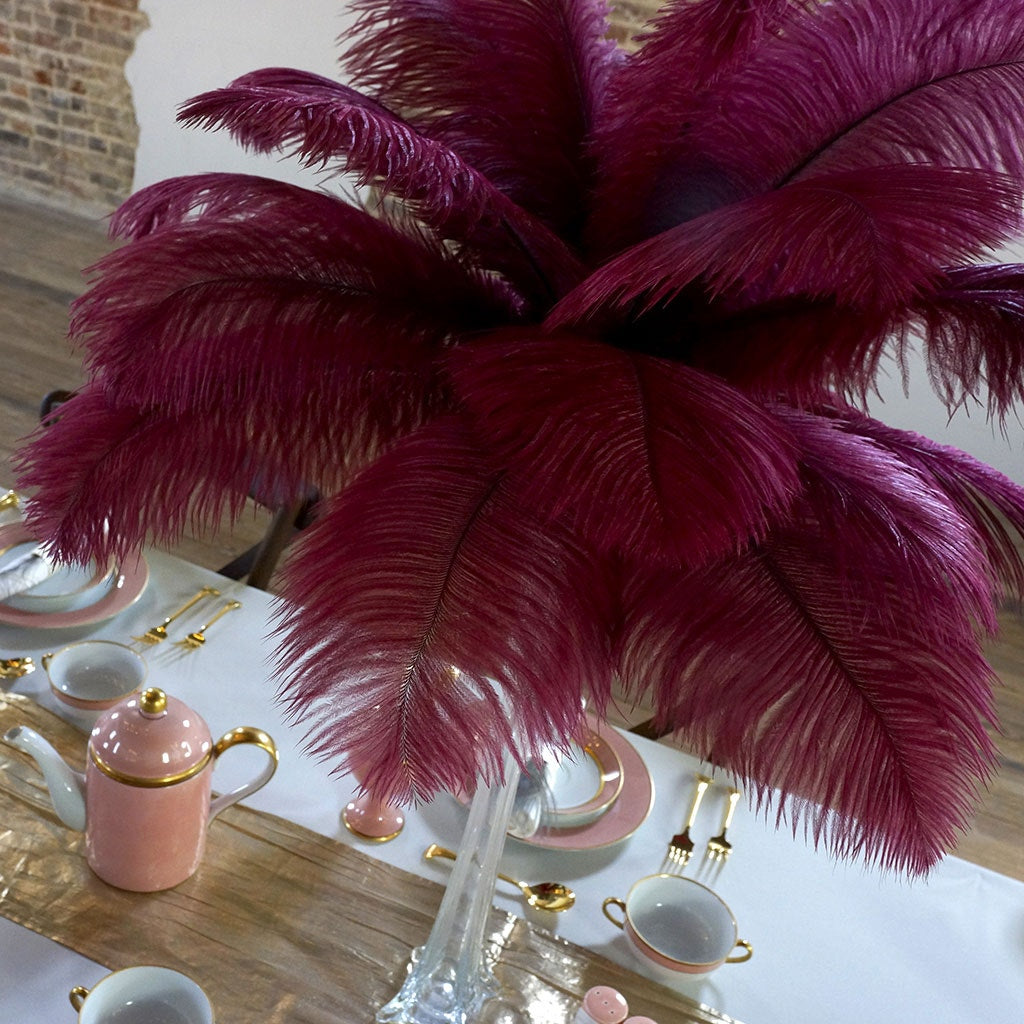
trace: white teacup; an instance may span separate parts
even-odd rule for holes
[[[659,874],[644,877],[633,884],[625,900],[613,897],[605,899],[602,908],[606,917],[624,931],[635,951],[658,966],[675,972],[704,975],[725,963],[741,963],[751,959],[753,946],[738,937],[737,923],[727,904],[713,891],[691,879],[675,875]],[[609,910],[613,905],[623,910],[623,920],[618,920]],[[731,955],[737,948],[743,950],[738,955]]]
[[[55,697],[64,704],[79,711],[98,713],[111,707],[142,687],[147,675],[147,666],[144,658],[137,652],[119,642],[103,640],[87,640],[71,644],[54,653],[42,655],[41,661],[49,677],[50,687]]]
[[[192,979],[172,969],[158,966],[136,966],[112,972],[103,978],[90,990],[79,986],[72,989],[69,996],[72,1005],[78,1013],[79,1024],[214,1024],[213,1010],[205,993]]]

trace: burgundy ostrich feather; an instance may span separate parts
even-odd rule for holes
[[[974,266],[951,269],[927,301],[919,302],[912,312],[925,338],[925,352],[938,392],[950,408],[960,405],[966,396],[976,397],[986,389],[991,412],[1005,416],[1012,404],[1024,396],[1024,264]]]
[[[744,67],[704,95],[685,138],[686,152],[697,151],[725,177],[752,193],[812,174],[865,168],[903,161],[1005,169],[1018,176],[1024,171],[1024,154],[1019,141],[1024,131],[1024,2],[1017,0],[845,0],[809,6],[805,17],[788,19],[785,32],[766,42]]]
[[[352,5],[362,16],[354,39],[348,43],[343,62],[356,86],[406,117],[428,136],[442,140],[516,202],[554,228],[562,238],[576,242],[583,224],[593,169],[585,143],[617,57],[616,47],[607,37],[606,0],[408,0],[358,0]]]
[[[208,204],[203,221],[167,226],[108,256],[98,268],[99,282],[74,308],[73,333],[89,350],[89,363],[103,369],[107,386],[125,402],[143,410],[166,408],[204,418],[213,433],[248,436],[267,453],[291,458],[312,479],[337,482],[394,434],[409,430],[445,403],[444,386],[433,366],[455,324],[468,331],[508,318],[507,298],[491,279],[468,268],[427,237],[407,234],[331,197],[273,184],[258,196],[260,216],[242,220],[223,210],[235,195],[258,192],[251,179],[200,177],[153,188],[123,214],[119,226],[141,233],[141,225],[167,220],[169,210],[183,211],[194,197]],[[323,437],[334,437],[336,447],[324,447]]]
[[[761,538],[771,522],[786,512],[797,487],[793,445],[785,426],[719,379],[685,366],[577,338],[511,332],[484,345],[454,350],[451,357],[458,394],[510,470],[523,499],[554,517],[566,516],[577,532],[598,550],[630,552],[634,557],[684,566],[698,564],[736,550],[738,538]]]
[[[449,147],[423,135],[389,111],[347,87],[304,72],[272,69],[245,76],[226,88],[206,93],[184,104],[178,120],[210,129],[225,128],[244,145],[261,152],[290,148],[308,165],[324,165],[336,158],[364,184],[372,184],[409,202],[419,217],[443,237],[462,241],[472,256],[507,275],[527,293],[549,300],[580,280],[582,269],[564,242],[524,209],[519,207]]]
[[[348,763],[372,764],[367,786],[407,800],[466,785],[478,772],[495,779],[501,771],[500,751],[517,728],[525,738],[524,752],[546,743],[560,744],[578,727],[584,693],[605,701],[611,683],[610,664],[600,626],[606,617],[602,582],[594,559],[565,531],[542,526],[515,500],[500,471],[484,456],[457,418],[439,421],[406,439],[361,474],[313,526],[287,572],[284,593],[291,601],[282,656],[298,664],[283,692],[289,708],[311,724],[312,749],[332,754],[343,743]]]
[[[33,526],[53,541],[62,558],[79,561],[125,559],[148,541],[174,544],[188,527],[199,531],[227,516],[239,518],[252,481],[264,474],[284,493],[299,493],[300,481],[290,460],[274,464],[259,457],[244,437],[204,435],[193,415],[174,416],[159,412],[145,414],[117,402],[98,379],[60,406],[59,416],[38,431],[31,446],[18,454],[19,481],[46,496],[45,501],[32,503]]]
[[[599,714],[610,699],[613,673],[713,761],[731,767],[837,853],[920,873],[952,843],[990,766],[991,675],[981,648],[1003,594],[1024,592],[1024,489],[965,455],[883,425],[844,403],[868,396],[890,357],[898,370],[919,338],[935,388],[949,406],[977,400],[1006,421],[1024,390],[1022,267],[980,265],[994,246],[1020,233],[1024,172],[1024,0],[672,0],[633,52],[606,41],[602,0],[363,0],[345,59],[354,83],[277,67],[187,103],[181,118],[262,151],[286,150],[314,169],[347,170],[386,195],[372,206],[320,191],[238,175],[203,174],[159,184],[130,199],[112,222],[127,244],[102,262],[73,316],[73,337],[85,348],[91,382],[20,454],[19,485],[34,493],[29,518],[68,557],[109,556],[238,514],[254,480],[283,493],[314,483],[326,497],[324,517],[302,537],[287,568],[281,618],[282,701],[308,731],[311,748],[343,769],[358,763],[372,788],[410,799],[497,775],[508,745],[520,756],[575,735],[585,695]],[[205,459],[154,460],[151,452],[199,444]]]
[[[555,306],[545,323],[550,329],[567,326],[639,300],[645,310],[672,299],[686,286],[699,279],[712,295],[757,285],[766,300],[797,293],[812,297],[829,297],[840,304],[883,313],[907,302],[939,276],[939,267],[979,256],[985,249],[1007,239],[1020,228],[1021,184],[1011,177],[987,171],[914,165],[885,167],[819,176],[712,211],[638,244],[609,261]]]
[[[883,313],[797,296],[763,304],[752,299],[712,302],[705,310],[700,328],[679,344],[692,364],[719,374],[741,387],[771,395],[784,393],[801,402],[813,401],[822,391],[837,387],[851,395],[863,399],[871,390],[887,353],[906,371],[906,354],[919,339],[936,391],[951,411],[985,393],[990,413],[1003,418],[1021,397],[1024,378],[1024,266],[1013,264],[957,267],[946,270],[908,303]]]
[[[868,439],[884,448],[926,478],[930,485],[939,488],[956,509],[957,515],[972,526],[985,550],[985,565],[994,591],[998,594],[1005,588],[1015,594],[1024,594],[1024,554],[1014,541],[1014,536],[1024,536],[1024,489],[997,471],[959,450],[936,443],[918,434],[889,427],[850,407],[818,408],[819,415],[834,416],[846,431]]]
[[[971,518],[964,517],[947,492],[895,446],[888,448],[869,435],[850,429],[819,410],[799,411],[780,406],[773,411],[795,437],[804,485],[802,503],[778,532],[795,529],[808,520],[810,529],[834,547],[833,565],[858,593],[850,595],[857,600],[871,599],[865,588],[880,584],[875,600],[884,608],[891,586],[915,590],[923,606],[936,597],[936,581],[941,581],[945,610],[969,630],[973,624],[994,633],[995,627],[993,573],[989,572],[983,547]],[[863,566],[845,560],[859,544],[869,551],[882,547],[887,553],[887,571],[896,575],[862,576]],[[936,619],[937,641],[946,631],[943,615]],[[929,622],[917,628],[928,631]]]
[[[644,37],[635,59],[618,64],[610,78],[606,101],[597,124],[593,149],[599,160],[599,185],[595,197],[595,214],[587,235],[607,255],[647,235],[650,210],[667,204],[678,209],[680,177],[657,167],[675,148],[665,126],[685,124],[692,115],[698,97],[723,74],[742,62],[791,11],[808,5],[800,0],[749,0],[743,4],[731,0],[668,0],[659,10]],[[707,183],[687,201],[700,210],[721,185],[721,175],[713,171],[720,181]],[[652,181],[652,155],[656,163]]]
[[[776,534],[762,548],[688,574],[641,573],[625,588],[626,616],[619,652],[620,672],[638,691],[655,686],[661,720],[712,761],[733,768],[767,799],[770,786],[789,796],[777,812],[804,824],[838,856],[860,855],[888,867],[923,872],[952,844],[969,819],[974,786],[993,769],[992,747],[983,725],[991,718],[992,673],[978,650],[972,632],[951,615],[938,653],[933,619],[942,606],[940,592],[920,601],[917,590],[898,587],[901,554],[883,546],[840,550],[804,521],[799,530]],[[846,575],[855,559],[872,585],[862,590],[848,586]],[[888,600],[882,605],[873,598],[890,576]]]
[[[662,724],[673,727],[699,751],[742,774],[769,800],[771,786],[790,796],[777,812],[805,819],[816,841],[824,841],[836,855],[860,854],[894,868],[922,871],[967,826],[971,794],[962,788],[964,778],[985,778],[995,762],[985,725],[992,719],[992,674],[977,648],[972,620],[994,629],[994,613],[975,521],[921,470],[926,461],[944,462],[934,450],[905,460],[895,432],[886,443],[806,413],[786,417],[804,452],[805,496],[792,520],[742,555],[683,574],[637,568],[626,586],[624,625],[616,654],[623,679],[639,694],[652,690]],[[1016,507],[1019,525],[1024,491],[1003,482]],[[904,838],[897,848],[889,840],[894,829]],[[865,770],[845,771],[854,762]]]

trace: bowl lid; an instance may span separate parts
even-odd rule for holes
[[[212,758],[212,738],[206,722],[189,706],[158,688],[152,687],[130,696],[105,712],[97,721],[90,736],[89,754],[96,767],[112,778],[128,784],[147,786],[161,786],[183,781],[201,771]]]

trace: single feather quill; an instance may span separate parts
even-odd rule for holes
[[[500,771],[502,746],[515,745],[524,759],[547,743],[562,745],[578,726],[583,695],[595,693],[603,704],[610,688],[610,663],[598,624],[603,621],[601,582],[593,561],[568,532],[537,524],[525,508],[515,503],[501,472],[483,455],[458,419],[443,419],[405,440],[361,474],[306,533],[286,572],[281,620],[283,660],[291,665],[282,692],[287,706],[310,725],[309,742],[313,751],[332,756],[343,742],[347,764],[361,764],[367,786],[401,801],[428,797],[440,789],[458,789],[476,777],[495,779]]]
[[[635,558],[689,565],[716,558],[762,535],[786,509],[798,486],[793,446],[786,429],[768,413],[719,380],[685,366],[577,338],[509,332],[484,344],[454,350],[450,358],[459,397],[473,414],[480,431],[502,456],[524,501],[555,517],[565,517],[584,539],[601,551],[627,551]]]
[[[278,68],[245,76],[228,87],[200,95],[184,105],[178,117],[183,123],[208,129],[225,128],[244,145],[256,151],[289,150],[309,166],[324,166],[335,160],[358,177],[359,182],[399,196],[441,237],[458,240],[484,265],[503,272],[527,292],[547,298],[561,294],[581,277],[581,267],[567,246],[542,223],[511,200],[446,145],[425,136],[383,107],[348,87],[309,73]]]

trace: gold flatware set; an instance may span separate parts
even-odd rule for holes
[[[133,640],[148,646],[154,646],[168,639],[167,627],[200,602],[212,597],[220,597],[220,591],[209,585],[203,587],[187,601],[168,615],[159,623],[151,627],[141,634],[133,636]],[[182,639],[175,641],[174,645],[188,651],[202,647],[206,641],[206,632],[216,621],[229,612],[241,607],[241,602],[233,599],[227,601],[218,611],[196,630],[189,633]]]
[[[701,804],[713,781],[709,776],[697,773],[690,807],[681,832],[671,837],[662,866],[662,873],[683,875],[695,852],[695,844],[690,833],[696,821]],[[696,877],[709,882],[716,880],[732,852],[732,844],[727,838],[727,832],[731,824],[740,795],[739,789],[728,786],[725,806],[718,832],[707,840],[703,858],[697,868]]]
[[[182,640],[176,641],[176,645],[191,650],[199,649],[206,641],[205,633],[212,624],[229,612],[241,607],[241,602],[236,600],[230,600],[219,609],[212,617],[197,630],[189,633]]]
[[[168,636],[166,627],[199,602],[210,596],[219,596],[219,591],[211,586],[204,586],[200,591],[156,625],[151,627],[142,634],[134,636],[133,639],[147,645],[156,645],[166,640]]]

